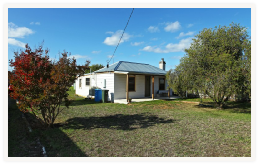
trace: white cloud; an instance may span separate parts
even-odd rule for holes
[[[147,46],[142,49],[142,51],[152,52],[157,53],[162,53],[179,52],[184,51],[184,49],[189,48],[191,44],[192,40],[192,37],[186,39],[182,39],[179,43],[175,44],[171,43],[167,44],[164,49],[162,49],[156,46]]]
[[[158,38],[151,38],[152,41],[154,41],[158,40]]]
[[[194,24],[188,24],[187,27],[188,28],[192,27]]]
[[[157,48],[156,46],[147,46],[145,47],[141,50],[149,52],[162,53],[170,53],[166,50],[162,50],[161,48]]]
[[[107,55],[108,58],[112,58],[113,56],[113,58],[117,56]]]
[[[184,49],[189,48],[191,44],[192,40],[192,37],[184,39],[182,39],[178,44],[174,44],[170,43],[166,46],[166,49],[170,52],[175,52],[184,51]]]
[[[145,42],[135,42],[130,44],[133,46],[138,46],[144,43]]]
[[[36,25],[40,25],[40,22],[32,22],[29,24],[34,25],[35,24]]]
[[[49,58],[52,62],[57,61],[59,60],[57,59],[52,57]]]
[[[25,46],[26,44],[13,38],[8,38],[8,44],[15,45],[13,46],[18,46],[24,48],[25,48]]]
[[[114,34],[114,32],[109,31],[107,32],[105,33],[107,34]]]
[[[172,56],[171,59],[176,59],[180,60],[183,56]]]
[[[8,71],[13,71],[13,67],[12,67],[8,65]]]
[[[187,36],[191,36],[195,33],[193,32],[186,32],[188,33],[181,32],[178,37],[175,38],[179,38]]]
[[[152,33],[159,32],[159,28],[154,26],[150,26],[148,29],[148,31]]]
[[[113,35],[110,37],[106,37],[106,38],[103,43],[107,45],[114,46],[118,45],[120,39],[123,32],[124,31],[120,30],[116,31],[115,33],[111,32],[108,33]],[[120,44],[124,42],[129,40],[130,37],[131,39],[131,35],[130,35],[126,33],[125,32],[120,42]]]
[[[76,54],[77,55],[73,55],[69,56],[69,58],[73,58],[74,57],[76,59],[89,59],[89,57],[84,55],[80,55]]]
[[[101,52],[102,51],[92,51],[93,54],[97,54]]]
[[[170,32],[174,32],[180,29],[181,27],[180,23],[177,21],[176,22],[168,23],[165,24],[167,25],[164,29],[165,31]]]
[[[19,27],[13,23],[11,22],[12,23],[8,23],[8,37],[23,38],[25,38],[23,37],[34,33],[31,29],[24,27]]]

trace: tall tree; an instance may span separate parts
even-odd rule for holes
[[[102,64],[94,64],[88,67],[90,68],[86,70],[85,73],[90,73],[90,71],[93,72],[98,70],[104,67]]]
[[[251,91],[251,71],[250,67],[251,59],[251,45],[249,37],[245,28],[233,23],[229,26],[220,26],[213,29],[204,29],[194,38],[190,48],[185,50],[186,54],[184,58],[181,61],[180,65],[176,67],[177,74],[177,78],[181,80],[184,83],[171,84],[177,92],[176,85],[185,87],[185,89],[194,89],[203,95],[207,95],[212,98],[221,108],[231,95],[245,95]]]
[[[15,55],[15,60],[10,60],[10,66],[14,67],[13,74],[8,75],[13,92],[9,95],[13,98],[19,100],[18,106],[21,111],[26,112],[30,112],[36,116],[41,114],[44,121],[47,126],[51,127],[58,115],[63,109],[61,105],[64,101],[67,108],[70,103],[67,97],[68,97],[67,90],[68,92],[69,88],[74,82],[77,76],[84,74],[85,69],[88,68],[89,62],[88,60],[85,65],[80,67],[76,65],[76,60],[68,58],[67,52],[62,53],[62,57],[58,61],[54,62],[50,61],[48,54],[48,50],[43,50],[41,46],[32,52],[31,48],[26,44],[26,50],[20,53],[16,52]],[[42,54],[45,52],[45,55]]]

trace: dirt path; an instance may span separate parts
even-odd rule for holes
[[[199,102],[186,101],[179,101],[181,102],[193,104],[199,104]]]

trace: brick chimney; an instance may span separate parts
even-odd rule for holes
[[[159,63],[159,68],[165,70],[166,62],[165,63],[164,59],[163,57]]]

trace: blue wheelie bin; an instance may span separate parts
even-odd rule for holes
[[[95,102],[101,102],[102,100],[102,90],[100,89],[95,89]]]

